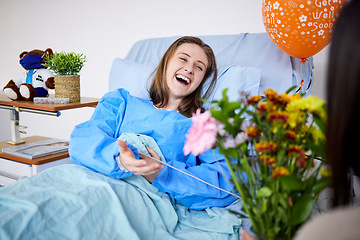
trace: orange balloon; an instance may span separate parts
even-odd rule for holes
[[[335,22],[340,12],[342,7],[346,4],[347,0],[263,0],[262,7],[262,11],[263,21],[267,32],[275,44],[282,50],[291,56],[303,59],[310,57],[322,50],[331,40],[331,34],[334,28]]]

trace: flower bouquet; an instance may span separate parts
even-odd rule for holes
[[[252,222],[253,229],[258,238],[271,239],[291,239],[301,224],[309,219],[315,203],[320,193],[329,183],[329,177],[319,174],[324,162],[324,151],[326,120],[325,102],[314,96],[305,97],[301,94],[289,94],[294,88],[280,95],[271,89],[264,92],[265,97],[257,96],[250,97],[244,93],[240,93],[240,100],[235,102],[229,102],[225,89],[222,100],[213,102],[215,106],[201,114],[199,109],[195,115],[194,113],[192,126],[187,136],[187,140],[184,147],[184,152],[197,155],[211,148],[217,148],[227,161],[232,177],[231,181],[235,187],[235,193],[240,195],[243,209]]]

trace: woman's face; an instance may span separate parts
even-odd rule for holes
[[[203,79],[207,69],[208,63],[207,57],[205,53],[201,47],[196,44],[189,43],[185,43],[179,46],[178,46],[172,58],[169,60],[166,73],[166,78],[167,84],[170,90],[170,100],[177,100],[181,99],[195,91],[200,84]]]

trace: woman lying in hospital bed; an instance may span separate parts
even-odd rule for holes
[[[132,175],[141,175],[150,183],[188,208],[200,210],[209,207],[224,207],[235,201],[234,197],[187,176],[180,172],[165,166],[147,156],[148,155],[160,160],[160,158],[176,168],[196,176],[214,185],[231,191],[226,178],[230,178],[227,171],[226,163],[220,155],[215,158],[212,151],[198,157],[192,155],[184,156],[183,150],[186,134],[191,125],[191,117],[197,108],[201,108],[201,89],[207,78],[215,72],[211,86],[215,85],[216,73],[216,64],[214,55],[210,47],[197,38],[191,37],[183,37],[174,42],[168,49],[156,70],[150,89],[151,100],[144,100],[133,97],[125,89],[119,89],[105,95],[99,103],[91,119],[75,127],[71,136],[70,147],[70,155],[74,163],[84,166],[117,179],[123,179]],[[139,146],[133,146],[139,142],[143,143],[145,152],[139,153]],[[221,166],[226,175],[222,174],[216,159],[218,159]],[[128,135],[133,132],[137,135]],[[149,137],[155,141],[150,141]]]
[[[194,178],[188,177],[185,172],[220,188],[231,191],[232,189],[228,181],[230,177],[224,158],[220,155],[215,156],[212,150],[198,157],[191,155],[184,156],[183,149],[186,135],[191,125],[191,116],[202,104],[199,98],[208,96],[216,82],[217,68],[214,54],[211,48],[197,37],[182,37],[175,41],[168,49],[161,60],[155,72],[149,92],[151,100],[144,100],[132,96],[124,89],[119,89],[105,95],[99,103],[91,119],[75,127],[71,137],[69,153],[74,163],[91,169],[117,179],[124,179],[134,175],[142,176],[151,185],[181,204],[190,209],[201,210],[211,207],[225,207],[236,201],[235,197],[230,194],[212,187]],[[210,86],[205,96],[201,96],[201,90],[205,81],[213,75]],[[165,162],[181,171],[175,169],[162,164],[152,158]]]

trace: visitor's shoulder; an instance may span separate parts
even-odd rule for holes
[[[321,215],[316,216],[311,219],[302,226],[299,230],[294,240],[313,239],[356,239],[351,236],[360,236],[360,228],[358,227],[358,223],[360,220],[360,207],[342,207],[330,211]],[[325,232],[324,229],[328,229]]]

